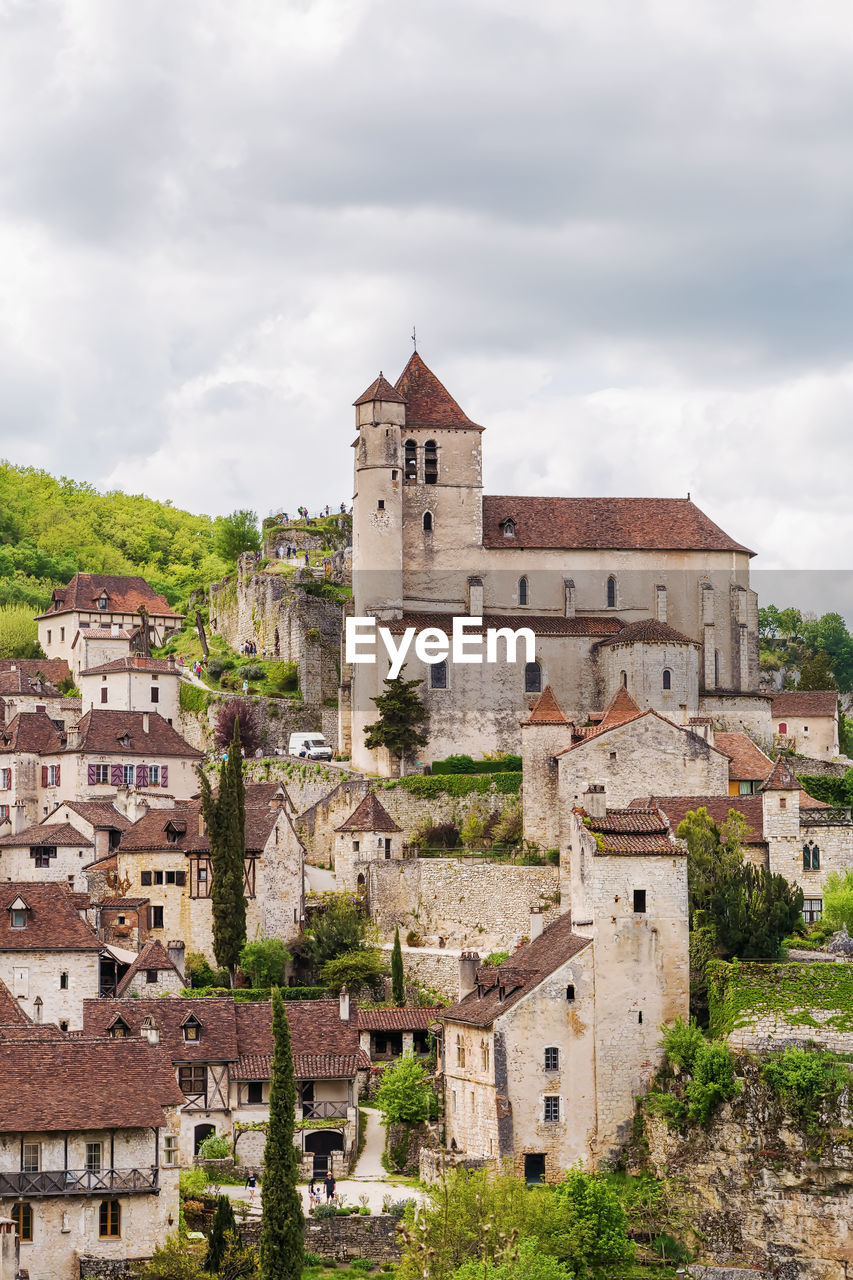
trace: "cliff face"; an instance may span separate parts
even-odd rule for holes
[[[808,1130],[798,1126],[761,1078],[760,1065],[752,1059],[740,1059],[742,1091],[733,1101],[722,1106],[707,1130],[692,1125],[684,1136],[672,1130],[658,1117],[645,1118],[648,1163],[656,1176],[676,1179],[683,1192],[703,1263],[764,1268],[783,1280],[846,1280],[848,1265],[853,1262],[853,1136],[849,1089],[844,1091],[831,1113],[815,1115]]]

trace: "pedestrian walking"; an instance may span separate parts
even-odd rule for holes
[[[326,1195],[326,1199],[327,1203],[331,1203],[335,1195],[336,1183],[331,1171],[327,1173],[327,1174],[324,1180],[324,1187]]]
[[[246,1181],[246,1187],[249,1188],[249,1203],[251,1206],[254,1202],[255,1194],[257,1187],[257,1179],[254,1172],[250,1172]]]

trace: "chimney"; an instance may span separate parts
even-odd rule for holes
[[[201,838],[206,834],[206,825],[202,810],[199,808],[198,817],[198,837]]]
[[[142,729],[143,733],[148,734],[149,732],[149,723],[150,717],[148,712],[142,712]]]
[[[532,941],[541,936],[544,928],[544,917],[541,908],[533,908],[530,913],[529,936],[530,940]]]
[[[12,834],[17,834],[25,829],[28,824],[25,802],[22,800],[18,800],[10,807],[10,817]]]
[[[169,958],[175,966],[183,981],[185,973],[185,943],[181,940],[169,940],[167,944],[167,953]]]
[[[593,818],[604,818],[606,814],[606,793],[605,786],[601,784],[590,784],[583,796],[583,806],[589,816]]]
[[[349,1022],[350,1014],[350,997],[345,983],[340,989],[339,998],[339,1008],[340,1020],[343,1022]]]
[[[120,623],[114,621],[111,625],[111,631],[113,636],[118,636],[120,629]]]
[[[65,735],[65,744],[67,750],[75,750],[79,748],[80,738],[79,725],[71,725],[66,722]]]
[[[463,999],[476,989],[476,974],[480,961],[480,955],[475,951],[463,951],[460,956],[459,963],[459,1000]]]

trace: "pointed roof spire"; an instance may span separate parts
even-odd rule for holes
[[[402,830],[393,820],[383,806],[374,792],[370,790],[346,821],[337,828],[336,832],[379,832],[384,831],[390,833]]]
[[[550,685],[546,685],[527,717],[522,723],[526,725],[568,725],[569,723],[561,709]]]
[[[800,787],[785,759],[780,756],[769,775],[761,786],[760,791],[798,791]]]
[[[472,422],[438,379],[426,365],[416,350],[410,358],[396,385],[397,391],[402,394],[406,404],[406,426],[483,430],[483,428]]]
[[[373,401],[382,401],[396,403],[405,403],[404,397],[388,382],[381,370],[379,375],[363,394],[354,402],[354,407]]]
[[[641,709],[628,692],[625,686],[621,686],[608,705],[600,722],[596,727],[596,733],[627,723],[641,715]]]

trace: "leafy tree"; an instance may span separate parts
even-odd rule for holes
[[[792,931],[801,919],[804,895],[802,889],[766,869],[744,864],[719,877],[712,888],[706,908],[699,916],[700,923],[706,923],[713,929],[718,953],[725,958],[772,958],[778,955],[782,942]]]
[[[827,613],[817,620],[803,624],[803,641],[815,655],[826,654],[838,688],[844,693],[853,688],[853,637],[849,634],[843,617],[837,613]]]
[[[833,673],[833,662],[827,653],[820,651],[803,659],[800,665],[800,674],[798,683],[796,687],[801,690],[818,690],[835,689],[839,688]]]
[[[237,1233],[237,1224],[230,1198],[226,1195],[219,1195],[210,1234],[208,1238],[208,1247],[204,1262],[204,1269],[214,1273],[218,1272],[224,1257],[228,1233]]]
[[[274,1049],[271,1077],[268,1134],[265,1148],[260,1249],[260,1280],[301,1280],[304,1257],[304,1218],[298,1186],[299,1172],[298,1154],[294,1143],[296,1091],[289,1027],[280,991],[276,987],[272,993],[272,1022]]]
[[[218,963],[229,971],[232,986],[241,950],[246,940],[246,901],[244,893],[245,844],[245,789],[242,772],[242,759],[239,721],[235,720],[233,736],[227,758],[221,765],[219,791],[214,797],[209,781],[203,771],[199,770],[202,812],[209,832],[212,879],[211,891],[214,953]]]
[[[688,1119],[703,1125],[707,1124],[713,1114],[721,1103],[732,1098],[738,1090],[734,1074],[734,1060],[727,1044],[721,1041],[704,1042],[697,1047],[690,1069],[693,1077],[686,1089]]]
[[[24,605],[8,604],[0,608],[0,658],[36,658],[45,656],[38,641],[37,625],[33,617],[32,609]]]
[[[350,993],[357,996],[367,988],[375,988],[385,972],[383,953],[378,948],[370,947],[364,949],[346,952],[327,961],[320,970],[321,981],[333,992],[337,992],[344,984]]]
[[[379,719],[365,727],[365,746],[370,749],[386,748],[392,757],[400,762],[401,772],[404,772],[406,759],[417,748],[426,745],[429,736],[418,728],[428,720],[428,713],[416,690],[423,682],[417,679],[405,680],[402,671],[396,679],[384,679],[385,692],[372,699],[379,713]]]
[[[832,1053],[800,1049],[792,1047],[766,1062],[762,1069],[766,1080],[781,1096],[787,1107],[798,1119],[806,1121],[809,1128],[819,1129],[819,1119],[816,1113],[823,1104],[834,1103],[839,1093],[849,1086],[849,1071],[845,1064]]]
[[[759,607],[758,612],[758,630],[760,638],[773,639],[779,634],[779,611],[777,607],[771,604],[765,607]]]
[[[241,554],[247,551],[258,552],[261,546],[257,513],[246,508],[232,512],[229,516],[219,518],[216,522],[216,547],[223,559],[230,563],[235,562]]]
[[[617,1195],[604,1178],[599,1175],[585,1173],[576,1168],[568,1171],[565,1179],[556,1189],[556,1201],[566,1214],[570,1252],[566,1257],[577,1276],[595,1275],[630,1262],[635,1250],[629,1239],[625,1212]]]
[[[344,953],[362,950],[373,943],[376,933],[369,920],[349,895],[341,893],[330,897],[325,910],[314,915],[310,929],[294,947],[319,970],[327,962]]]
[[[384,1071],[375,1094],[376,1105],[383,1112],[386,1124],[421,1124],[429,1118],[431,1088],[428,1083],[426,1069],[409,1051]]]
[[[792,606],[778,612],[778,631],[788,642],[793,642],[801,637],[803,626],[803,619],[800,611]]]
[[[250,979],[254,988],[270,988],[283,985],[285,968],[291,957],[282,940],[274,937],[262,937],[246,943],[240,951],[239,966]]]
[[[722,828],[718,827],[703,806],[697,810],[688,812],[677,828],[677,837],[685,841],[687,848],[688,890],[691,930],[695,927],[697,913],[707,908],[711,892],[718,880],[743,863],[742,843],[745,836],[746,824],[742,815],[734,809],[729,810],[729,815]]]
[[[832,871],[826,878],[823,891],[823,911],[820,925],[831,931],[839,931],[844,924],[849,932],[853,932],[853,869],[845,872]]]
[[[394,1003],[399,1007],[404,1007],[406,999],[404,969],[399,930],[398,925],[395,930],[391,962],[392,996]]]
[[[219,711],[214,732],[214,740],[219,749],[227,749],[233,737],[235,723],[239,723],[240,737],[241,744],[248,756],[252,756],[258,747],[262,745],[262,734],[257,714],[254,705],[246,699],[236,698],[228,698]]]

